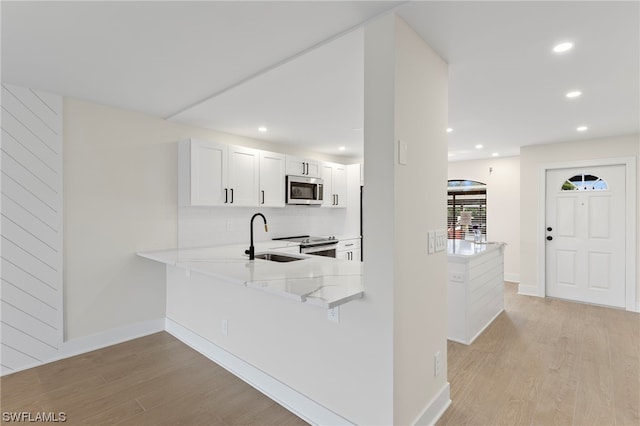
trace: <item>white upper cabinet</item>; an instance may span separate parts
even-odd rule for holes
[[[228,188],[229,192],[228,203],[233,206],[254,206],[258,205],[259,197],[259,150],[230,145],[228,152]]]
[[[286,174],[291,175],[313,177],[317,178],[321,177],[321,162],[311,159],[288,156],[286,156]]]
[[[207,141],[191,139],[179,142],[178,168],[179,190],[179,203],[183,206],[257,206],[259,199],[259,150]]]
[[[228,161],[228,145],[194,139],[179,142],[179,153],[178,175],[179,183],[179,205],[206,206],[224,205],[228,200],[228,183],[227,179]]]
[[[260,155],[259,168],[260,166],[259,181],[260,188],[259,201],[261,206],[272,207],[285,207],[285,155],[271,152],[260,151]]]
[[[323,163],[322,168],[322,176],[324,184],[324,197],[322,207],[339,208],[345,208],[347,205],[347,193],[346,195],[347,181],[346,166],[340,164],[328,163]]]

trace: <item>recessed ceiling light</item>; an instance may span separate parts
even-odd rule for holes
[[[572,42],[563,42],[553,47],[553,51],[556,53],[562,53],[572,49],[574,45]]]
[[[581,96],[582,94],[582,92],[578,91],[570,91],[572,92],[568,92],[565,96],[568,98],[576,98]]]
[[[499,155],[499,153],[495,152],[491,154],[493,157],[498,157]]]
[[[479,144],[475,145],[475,148],[478,149],[482,149],[483,147],[483,145],[482,144]]]
[[[447,132],[450,133],[454,130],[451,128],[447,128]]]
[[[267,132],[268,129],[266,127],[262,126],[258,128],[258,131],[263,132]]]
[[[338,149],[341,151],[345,151],[346,149],[346,147],[342,146],[341,145]]]
[[[579,132],[583,132],[589,129],[588,128],[587,126],[580,126],[575,129]]]

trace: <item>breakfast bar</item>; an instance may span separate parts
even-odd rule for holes
[[[504,309],[504,266],[504,243],[476,243],[468,241],[449,239],[448,244],[448,265],[449,269],[448,290],[448,340],[469,345],[479,336]]]

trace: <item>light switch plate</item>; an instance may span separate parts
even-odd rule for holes
[[[435,231],[428,231],[428,253],[431,254],[435,252],[436,236],[436,235]]]
[[[400,165],[407,165],[407,158],[408,152],[407,154],[408,148],[407,143],[401,140],[398,140],[398,161]]]
[[[447,243],[447,234],[445,230],[439,230],[435,232],[435,251],[438,252],[443,251],[446,249]]]

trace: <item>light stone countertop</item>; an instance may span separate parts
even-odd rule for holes
[[[506,245],[504,242],[493,242],[475,243],[471,241],[447,239],[447,254],[450,261],[464,261],[469,258],[475,256],[488,253],[495,250],[503,249]]]
[[[151,251],[137,253],[142,257],[220,279],[225,281],[268,292],[321,307],[332,308],[356,299],[362,298],[364,293],[363,288],[362,263],[319,256],[298,254],[303,260],[288,262],[277,262],[260,259],[250,261],[243,251],[249,247],[245,245],[232,245],[227,246]],[[267,252],[278,252],[278,249],[298,245],[279,241],[268,241],[254,244],[256,254]]]

